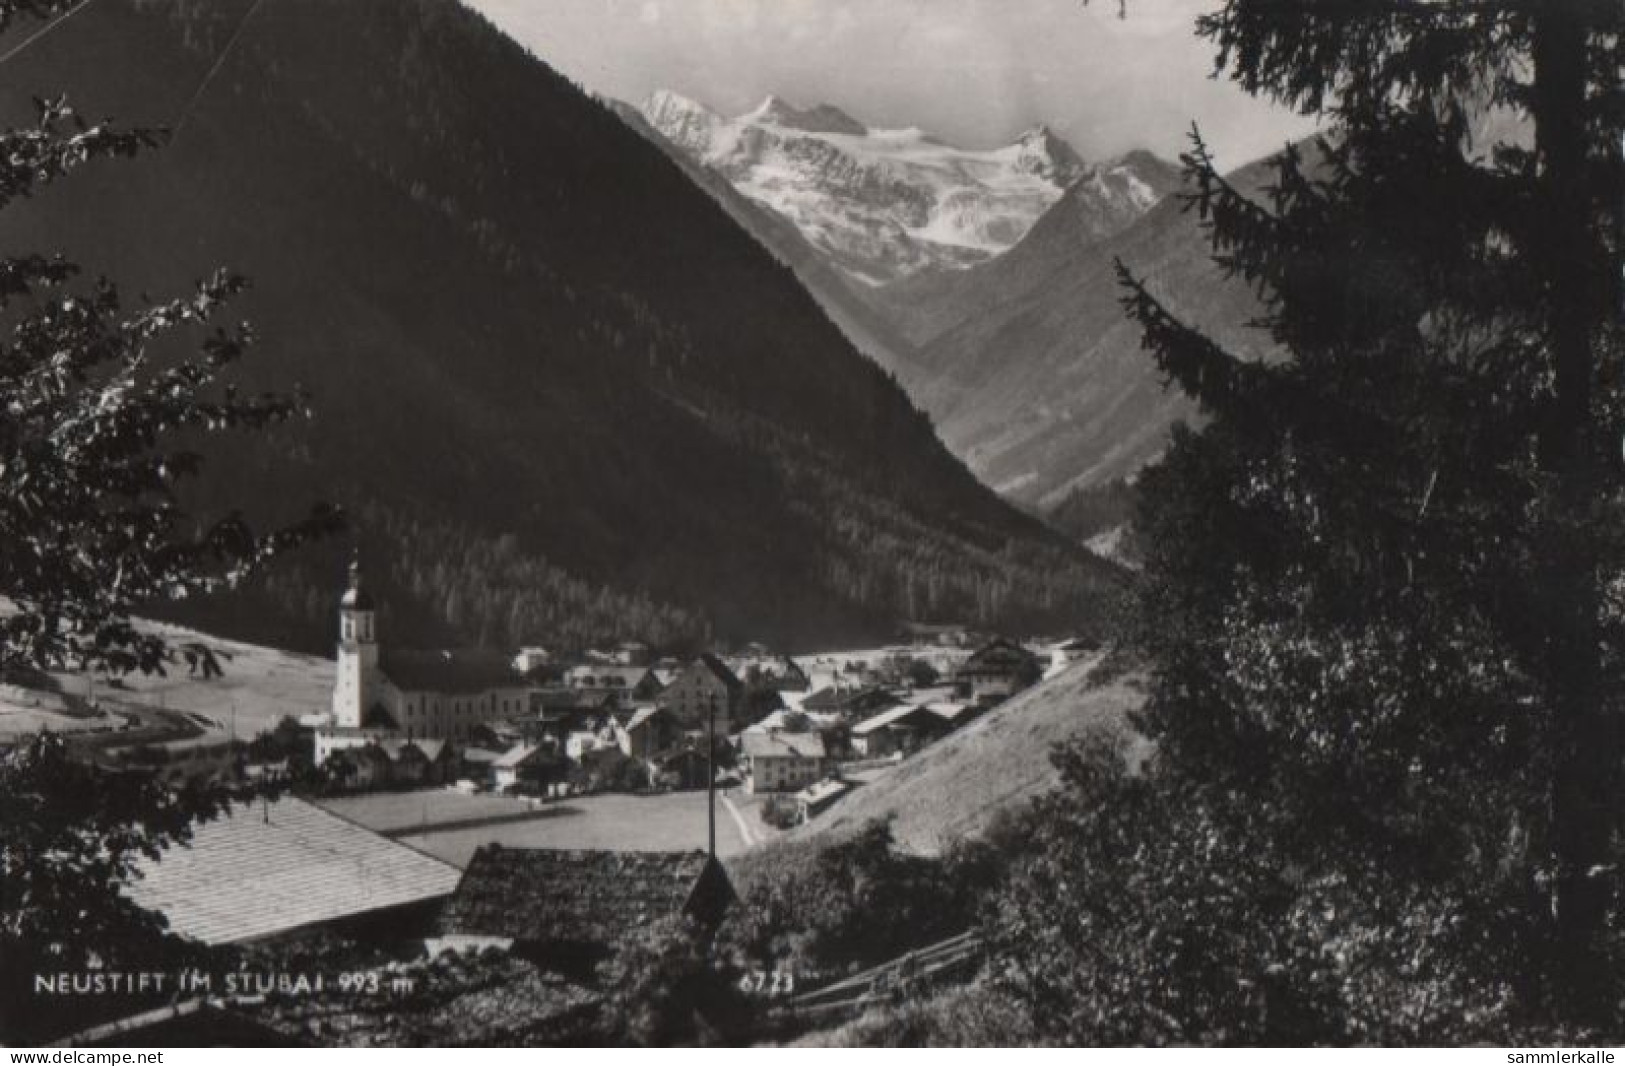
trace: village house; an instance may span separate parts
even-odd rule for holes
[[[614,648],[612,653],[614,658],[618,663],[628,666],[645,666],[651,661],[652,651],[646,643],[639,641],[625,641],[620,643]]]
[[[499,792],[531,792],[540,793],[556,782],[563,781],[566,775],[567,765],[556,753],[539,746],[521,744],[504,753],[490,764],[492,786]]]
[[[900,706],[882,712],[851,727],[850,742],[855,753],[866,758],[880,758],[898,753],[908,754],[944,736],[952,730],[952,724],[926,706]]]
[[[572,690],[590,699],[608,697],[613,706],[623,706],[651,701],[659,694],[663,686],[650,669],[640,666],[612,665],[587,663],[567,669],[563,676],[564,683]]]
[[[674,747],[682,737],[682,730],[670,713],[657,706],[639,707],[623,719],[617,718],[613,724],[616,741],[622,752],[632,758],[647,760]]]
[[[457,761],[457,774],[459,781],[467,781],[478,787],[489,787],[492,783],[494,775],[493,766],[502,757],[503,752],[470,745],[460,749]]]
[[[515,673],[527,676],[551,664],[553,660],[551,652],[546,648],[537,646],[523,647],[514,655],[512,662],[512,667]]]
[[[563,751],[569,759],[579,762],[589,753],[609,749],[620,749],[615,727],[616,719],[608,713],[581,717],[564,736]]]
[[[705,788],[713,765],[704,751],[692,746],[681,746],[651,755],[647,760],[651,773],[651,783],[664,788],[683,790]]]
[[[429,782],[430,762],[427,756],[414,742],[401,739],[388,739],[379,743],[378,747],[389,760],[388,778],[391,785],[397,787],[415,787],[434,782]]]
[[[857,721],[895,706],[900,702],[894,694],[878,686],[858,685],[845,687],[830,686],[818,690],[801,701],[801,709],[811,714],[834,715],[848,721]]]
[[[763,731],[748,730],[740,736],[748,791],[754,793],[796,791],[821,779],[828,765],[825,743],[821,735],[814,732],[802,733],[772,729]]]
[[[713,723],[717,737],[731,733],[742,714],[744,685],[727,665],[711,653],[703,653],[679,674],[657,697],[656,703],[671,714],[686,730],[704,732],[708,717]]]
[[[713,931],[737,897],[722,865],[702,852],[631,852],[514,848],[489,843],[477,849],[441,914],[439,935],[428,943],[431,951],[506,948],[558,971],[590,971],[592,964],[617,951],[661,921],[687,918]]]
[[[378,741],[369,741],[358,745],[336,749],[319,764],[325,767],[336,784],[342,788],[362,791],[389,787],[392,783],[391,761]]]
[[[1025,648],[1005,638],[996,638],[969,657],[956,673],[956,679],[972,699],[983,702],[998,702],[1036,683],[1044,673],[1039,659]]]
[[[785,655],[759,654],[728,657],[725,662],[735,675],[747,686],[782,692],[805,692],[811,687],[809,676],[795,660]]]
[[[1057,672],[1085,658],[1099,650],[1100,646],[1098,641],[1085,638],[1075,638],[1055,645],[1051,650],[1051,672]]]

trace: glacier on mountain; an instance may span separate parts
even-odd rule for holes
[[[1027,131],[1006,146],[984,150],[963,149],[942,141],[917,128],[873,129],[828,103],[804,109],[773,95],[749,112],[730,118],[700,103],[664,89],[651,95],[639,109],[649,124],[690,157],[724,176],[742,194],[782,215],[848,276],[870,285],[884,284],[925,271],[967,267],[1013,247],[1074,182],[1100,173],[1085,164],[1064,140],[1043,125]],[[1119,179],[1111,184],[1132,199],[1138,191]]]

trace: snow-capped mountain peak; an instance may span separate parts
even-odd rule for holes
[[[808,109],[801,109],[775,95],[769,95],[758,107],[740,118],[741,122],[769,125],[811,133],[842,134],[861,137],[869,132],[865,126],[837,107],[829,104],[820,104]]]
[[[1083,173],[1087,167],[1071,145],[1051,131],[1047,125],[1040,124],[1022,133],[1013,143],[1017,150],[1016,165],[1021,171],[1050,179],[1064,188]]]
[[[727,122],[722,116],[705,105],[669,90],[659,89],[652,93],[644,102],[639,109],[648,121],[666,137],[689,154],[701,154],[708,150],[718,132]]]
[[[692,158],[720,173],[740,192],[784,217],[846,274],[870,284],[886,283],[924,270],[964,267],[999,254],[1013,245],[1089,169],[1066,141],[1044,126],[1035,127],[1003,147],[983,150],[963,149],[937,139],[917,128],[874,129],[830,103],[804,108],[773,94],[745,114],[725,119],[706,106],[673,93],[656,92],[641,109],[650,124]]]

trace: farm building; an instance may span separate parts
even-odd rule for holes
[[[513,848],[487,843],[475,853],[441,915],[439,937],[430,942],[431,949],[513,948],[529,958],[567,970],[600,959],[660,921],[688,918],[713,930],[737,896],[721,864],[703,852],[628,852]]]
[[[276,802],[235,806],[230,816],[197,825],[191,845],[171,848],[157,861],[146,861],[127,891],[135,904],[164,914],[172,932],[211,945],[251,942],[338,926],[353,930],[364,927],[397,933],[432,918],[434,909],[457,887],[457,868],[301,800],[285,797]]]

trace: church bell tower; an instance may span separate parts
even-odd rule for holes
[[[375,610],[373,601],[363,584],[359,558],[354,558],[350,564],[348,588],[340,600],[339,618],[340,630],[337,651],[337,666],[332,708],[334,725],[340,727],[360,727],[374,694],[377,673],[378,651],[374,626]]]

